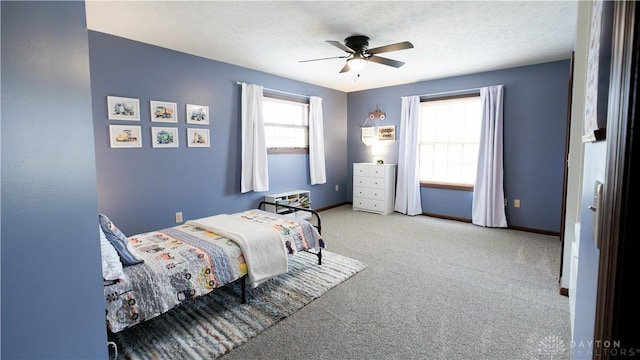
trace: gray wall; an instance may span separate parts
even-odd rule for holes
[[[504,83],[504,176],[505,195],[509,201],[506,210],[509,225],[531,229],[559,233],[561,218],[563,175],[570,60],[547,63],[437,80],[357,92],[348,94],[349,163],[373,161],[370,149],[360,142],[360,128],[365,121],[368,113],[375,110],[377,105],[388,116],[379,124],[400,126],[401,96],[421,95],[476,88]],[[472,192],[429,188],[421,188],[423,212],[467,219],[471,218]],[[399,140],[383,147],[383,156],[386,163],[397,163]],[[513,208],[513,199],[521,199],[521,208]],[[348,198],[352,198],[350,186]],[[348,176],[353,176],[351,167]]]
[[[240,67],[137,42],[89,30],[90,58],[99,210],[108,215],[127,235],[174,226],[174,213],[181,211],[185,220],[223,213],[231,213],[257,206],[265,194],[298,189],[310,190],[314,209],[345,203],[347,182],[346,109],[347,97],[344,93]],[[262,85],[267,88],[303,95],[315,95],[323,98],[327,179],[327,184],[310,186],[307,154],[274,154],[268,156],[270,187],[268,192],[240,193],[241,159],[240,120],[240,87],[238,81]],[[210,106],[211,148],[186,148],[186,134],[185,107],[186,103]],[[138,98],[141,106],[141,122],[130,122],[107,120],[106,97],[111,95]],[[109,148],[108,124],[128,124],[142,126],[143,148]],[[150,122],[149,100],[169,101],[178,103],[178,124]],[[151,126],[176,126],[179,130],[179,148],[151,148]],[[340,191],[335,192],[335,185],[339,185]]]
[[[2,45],[2,105],[1,254],[1,307],[2,345],[0,357],[4,359],[86,359],[107,358],[107,352],[97,212],[96,174],[90,92],[90,79],[84,2],[15,2],[1,1]]]

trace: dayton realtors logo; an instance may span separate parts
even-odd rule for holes
[[[539,343],[538,349],[538,353],[543,357],[540,358],[547,359],[560,359],[566,357],[567,345],[566,343],[561,337],[553,335],[549,335],[542,339]]]
[[[545,336],[539,343],[538,348],[538,353],[541,359],[561,359],[566,357],[567,346],[569,346],[571,351],[571,358],[575,357],[580,358],[588,356],[590,358],[595,354],[599,356],[606,355],[615,357],[620,356],[631,357],[640,356],[640,349],[632,348],[627,349],[621,347],[620,341],[581,341],[577,342],[573,341],[567,342],[560,337],[555,335]]]

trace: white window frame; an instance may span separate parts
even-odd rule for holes
[[[421,186],[466,190],[473,190],[477,169],[482,113],[479,93],[463,95],[426,99],[421,100],[420,109],[420,116],[418,154]],[[457,116],[451,113],[457,111]]]
[[[309,143],[309,103],[307,99],[303,100],[265,93],[263,94],[263,105],[265,133],[268,154],[285,153],[308,153]],[[276,105],[284,105],[290,107],[291,113],[299,112],[300,118],[289,119],[285,119],[275,114],[268,110],[269,102]],[[296,137],[301,135],[301,138]]]

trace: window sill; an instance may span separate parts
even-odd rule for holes
[[[420,186],[422,187],[435,188],[467,191],[471,191],[475,190],[473,185],[461,184],[446,183],[428,182],[420,182]]]
[[[308,149],[306,148],[268,148],[267,150],[267,154],[308,154]]]

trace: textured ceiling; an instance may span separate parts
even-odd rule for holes
[[[89,29],[318,85],[348,92],[454,76],[570,58],[573,47],[577,17],[577,1],[322,1],[111,1],[87,0],[86,4],[87,24]],[[405,41],[413,42],[414,48],[380,55],[407,63],[400,69],[369,62],[361,74],[339,73],[346,59],[335,59],[301,63],[300,60],[347,55],[343,51],[329,44],[326,40],[342,41],[350,35],[367,35],[370,39],[369,48]]]

